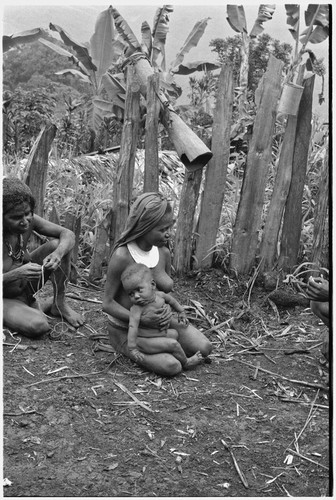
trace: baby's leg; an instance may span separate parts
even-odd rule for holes
[[[167,337],[163,337],[149,338],[138,337],[137,342],[140,351],[148,354],[165,353],[163,352],[171,353],[181,364],[184,369],[188,369],[193,367],[200,363],[202,359],[202,356],[200,352],[196,352],[196,353],[188,359],[186,355],[179,342],[175,338],[171,338]],[[174,335],[175,330],[168,329],[167,334],[170,330],[170,335]]]
[[[178,338],[178,334],[177,330],[170,328],[168,329],[167,330],[167,338],[171,338],[177,340]]]

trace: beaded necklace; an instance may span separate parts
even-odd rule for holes
[[[12,258],[15,261],[23,261],[24,252],[23,247],[23,237],[20,233],[19,238],[19,248],[17,251],[13,251],[12,245],[8,242],[9,241],[4,240],[5,245],[7,246],[8,252],[8,256]]]

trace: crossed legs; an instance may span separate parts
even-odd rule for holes
[[[53,273],[45,271],[42,278],[29,283],[31,295],[38,291],[47,279],[51,278],[53,289],[53,299],[43,307],[43,312],[36,301],[28,299],[26,295],[12,299],[3,298],[3,325],[24,335],[32,338],[39,337],[50,330],[50,326],[47,318],[44,313],[48,312],[52,315],[60,317],[69,322],[72,326],[77,327],[81,326],[84,322],[81,315],[72,310],[65,302],[65,288],[70,266],[70,253],[64,256],[58,269]],[[57,248],[58,244],[58,240],[50,240],[33,251],[30,255],[32,261],[42,265],[44,258]]]

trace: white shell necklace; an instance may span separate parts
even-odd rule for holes
[[[127,243],[127,247],[132,257],[136,263],[140,263],[145,265],[150,268],[155,268],[159,261],[159,251],[157,246],[152,246],[151,250],[145,251],[140,248],[135,241]]]

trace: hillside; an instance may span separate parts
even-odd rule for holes
[[[38,27],[47,28],[50,22],[59,25],[80,42],[89,42],[94,30],[95,23],[99,14],[109,6],[102,4],[79,6],[75,5],[19,5],[12,4],[3,6],[3,34],[7,35]],[[197,47],[191,50],[186,57],[185,61],[207,60],[216,61],[215,54],[210,51],[209,42],[216,37],[225,38],[235,34],[226,20],[226,4],[220,5],[199,5],[196,1],[194,5],[174,5],[174,11],[170,17],[169,32],[167,36],[166,49],[167,62],[170,63],[183,44],[187,36],[197,21],[209,17],[209,22],[206,30]],[[113,4],[120,12],[140,40],[141,23],[146,20],[152,26],[155,13],[159,5],[123,5]],[[271,21],[264,24],[265,32],[282,42],[293,44],[293,40],[288,30],[284,5],[278,5]],[[328,67],[329,44],[325,42],[310,47],[318,57],[324,57],[326,66]],[[248,28],[251,29],[256,18],[258,10],[258,5],[244,5]],[[326,101],[322,106],[315,105],[316,111],[324,120],[328,120],[328,88],[325,89]],[[184,90],[183,95],[179,102],[186,100],[189,77],[179,77],[178,82]],[[321,88],[318,80],[316,84],[316,97]]]

